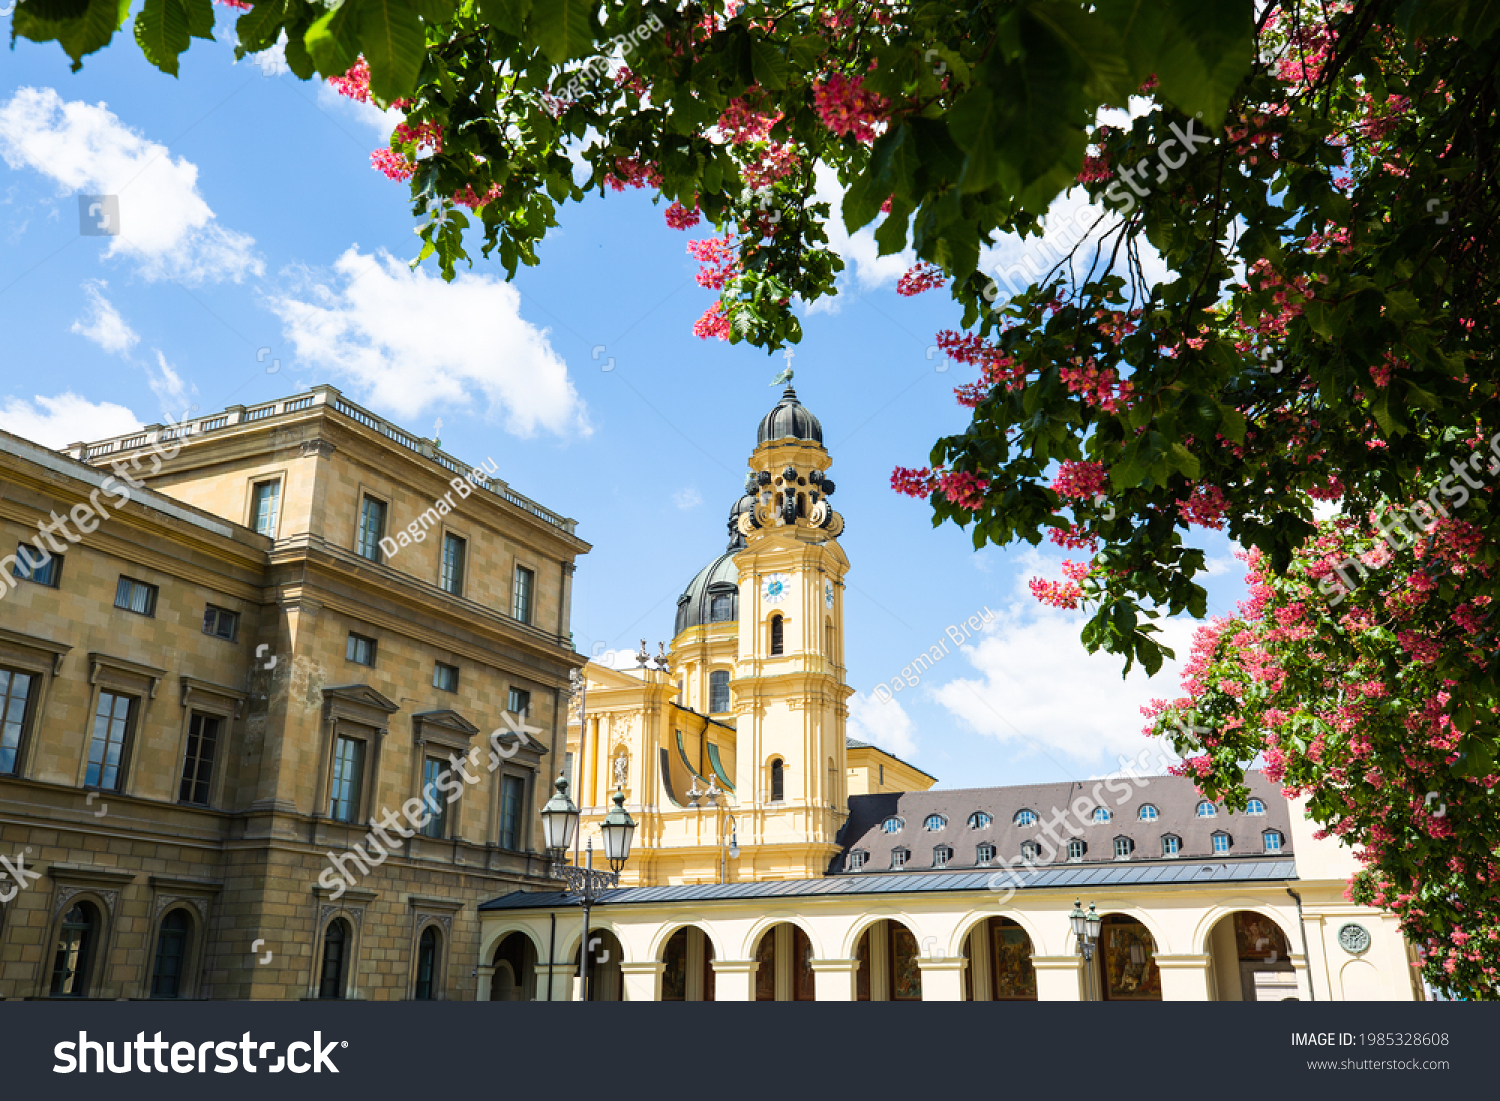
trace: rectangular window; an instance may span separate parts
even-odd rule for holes
[[[730,674],[726,671],[718,670],[710,673],[710,713],[716,714],[730,711]]]
[[[1215,834],[1212,838],[1212,846],[1214,854],[1221,854],[1228,853],[1230,847],[1229,840],[1229,836],[1225,834]]]
[[[1265,852],[1280,852],[1282,845],[1282,838],[1279,832],[1272,831],[1264,834]]]
[[[466,552],[466,542],[463,538],[450,534],[445,534],[443,545],[440,585],[443,590],[455,595],[462,595]]]
[[[96,711],[85,781],[85,786],[118,791],[122,780],[122,769],[136,709],[135,698],[101,690]]]
[[[279,479],[255,483],[252,489],[251,526],[257,533],[275,538],[277,534],[279,515],[279,499],[281,484]]]
[[[907,855],[905,850],[897,849],[892,851],[891,867],[894,869],[902,869],[905,867]]]
[[[1180,842],[1178,838],[1174,836],[1165,836],[1162,840],[1163,855],[1168,856],[1174,856],[1178,854],[1180,847]]]
[[[507,775],[502,778],[500,835],[499,844],[503,848],[517,852],[521,846],[522,811],[524,796],[524,781],[521,777]]]
[[[525,717],[529,711],[530,699],[529,691],[512,687],[509,691],[509,699],[508,710],[513,713]]]
[[[1131,856],[1132,845],[1129,839],[1122,838],[1117,838],[1114,844],[1115,856],[1120,859]]]
[[[194,712],[190,719],[188,741],[180,785],[179,798],[181,802],[202,806],[210,805],[210,786],[216,747],[220,731],[221,719]]]
[[[427,758],[424,762],[423,785],[422,793],[424,805],[429,818],[421,830],[423,835],[432,838],[441,838],[445,836],[446,816],[446,795],[438,786],[437,782],[439,777],[445,770],[444,762],[436,758]]]
[[[62,555],[49,551],[39,551],[33,543],[23,543],[18,546],[12,569],[13,575],[19,579],[56,588],[59,583]]]
[[[450,692],[456,692],[458,688],[459,671],[457,667],[440,662],[436,662],[434,667],[433,686],[439,689]]]
[[[330,799],[330,817],[343,822],[359,822],[360,800],[365,751],[365,743],[360,739],[340,735],[336,743]]]
[[[867,854],[863,851],[856,850],[849,854],[848,865],[849,870],[856,871],[863,869]]]
[[[348,639],[346,660],[368,666],[375,665],[377,646],[377,641],[351,632]]]
[[[203,633],[233,642],[236,638],[239,617],[237,613],[208,604],[205,611],[203,625]]]
[[[367,496],[362,499],[358,537],[356,549],[360,555],[376,562],[383,562],[380,540],[384,535],[386,516],[386,504],[372,497]]]
[[[147,616],[154,616],[158,591],[156,586],[121,576],[118,583],[115,601],[115,607]]]
[[[517,567],[515,573],[513,609],[513,617],[522,623],[531,623],[533,594],[535,576],[532,570],[522,567]]]
[[[19,766],[20,748],[25,729],[32,686],[36,679],[33,674],[0,668],[0,774],[15,774]]]

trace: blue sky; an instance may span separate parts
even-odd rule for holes
[[[580,562],[572,616],[576,645],[585,655],[669,641],[677,595],[697,570],[724,549],[726,512],[739,494],[757,422],[776,400],[781,357],[693,337],[690,325],[711,302],[684,245],[706,230],[672,231],[643,191],[566,206],[535,267],[507,285],[497,264],[481,260],[449,286],[429,267],[408,271],[417,244],[405,190],[371,168],[368,155],[390,132],[381,115],[265,63],[232,61],[232,26],[220,15],[220,43],[194,42],[177,81],[148,67],[127,35],[72,75],[58,48],[19,41],[0,74],[0,316],[7,338],[0,389],[0,426],[52,446],[115,434],[197,405],[203,411],[286,396],[321,381],[426,437],[440,418],[444,449],[474,464],[492,458],[512,487],[577,520],[593,551]],[[1152,696],[1176,696],[1175,670],[1122,682],[1115,658],[1085,655],[1076,638],[1082,615],[1041,608],[1025,591],[1029,576],[1059,577],[1057,547],[973,550],[969,534],[950,526],[933,530],[927,507],[889,490],[892,467],[924,465],[933,440],[968,423],[951,391],[973,375],[930,352],[935,332],[955,324],[956,311],[942,290],[909,299],[893,293],[907,260],[876,257],[870,233],[833,236],[848,265],[838,300],[809,314],[793,364],[799,398],[822,419],[847,532],[846,652],[854,697],[851,733],[889,748],[954,787],[1031,782],[1101,774],[1145,747],[1138,708]],[[992,622],[887,704],[871,693],[984,608]],[[1222,535],[1199,532],[1212,564],[1210,611],[1227,613],[1241,594],[1241,569]],[[78,195],[118,195],[119,236],[82,235]],[[1192,624],[1169,627],[1182,657]]]

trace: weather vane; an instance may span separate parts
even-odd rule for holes
[[[793,349],[789,347],[784,350],[783,354],[787,364],[786,368],[779,373],[770,385],[774,387],[779,384],[784,383],[790,384],[793,378],[793,371],[791,367],[791,361],[795,353]]]

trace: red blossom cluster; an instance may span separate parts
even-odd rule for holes
[[[1082,590],[1076,583],[1051,581],[1033,577],[1028,583],[1031,592],[1040,602],[1056,607],[1071,610],[1076,609],[1082,596]]]
[[[701,263],[695,279],[699,285],[708,289],[723,290],[727,282],[740,272],[740,263],[738,250],[732,238],[727,236],[687,242],[687,252]]]
[[[941,287],[945,281],[941,267],[923,262],[912,267],[899,278],[896,290],[899,295],[911,297],[928,290]]]
[[[1067,499],[1090,499],[1105,494],[1109,484],[1109,471],[1102,463],[1085,461],[1065,461],[1059,464],[1059,470],[1049,487],[1061,497]]]
[[[686,230],[699,224],[701,220],[700,212],[695,208],[691,210],[683,207],[681,203],[674,201],[666,210],[664,214],[667,225],[671,228],[679,230]]]
[[[841,74],[835,74],[813,85],[814,106],[819,118],[830,131],[839,136],[849,135],[862,142],[872,142],[877,135],[879,126],[885,119],[889,106],[885,98],[865,88],[861,77],[847,77]]]

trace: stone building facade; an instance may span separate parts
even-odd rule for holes
[[[563,738],[569,671],[579,664],[567,626],[574,559],[588,550],[571,521],[517,494],[495,476],[495,463],[469,467],[321,386],[294,398],[221,412],[57,452],[0,433],[0,854],[12,863],[0,887],[0,998],[473,998],[479,900],[545,881],[537,807]]]

